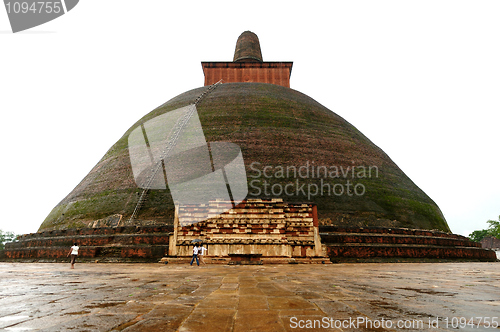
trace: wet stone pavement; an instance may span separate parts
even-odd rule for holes
[[[287,265],[237,266],[211,265],[200,267],[182,265],[77,263],[74,270],[69,269],[69,264],[48,264],[0,263],[0,330],[8,331],[219,331],[476,331],[481,330],[500,331],[495,325],[500,323],[500,263],[433,263],[377,264]]]

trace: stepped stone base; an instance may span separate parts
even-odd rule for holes
[[[325,226],[320,229],[321,240],[326,247],[326,251],[331,260],[335,262],[350,261],[368,261],[372,260],[379,261],[384,259],[423,260],[458,260],[481,261],[497,261],[496,255],[494,251],[481,248],[481,244],[474,242],[463,236],[438,231],[397,228],[369,227],[347,227]]]
[[[297,258],[277,257],[265,257],[260,259],[261,264],[329,264],[333,264],[328,257]],[[164,264],[189,264],[191,260],[191,257],[164,257],[158,262]],[[205,257],[204,260],[206,264],[218,264],[229,265],[232,260],[228,257]],[[245,264],[238,264],[241,265],[247,265]]]
[[[76,242],[80,247],[78,261],[103,262],[155,262],[168,253],[169,236],[173,231],[173,226],[144,226],[140,227],[134,226],[91,228],[64,230],[59,230],[22,235],[17,242],[7,243],[0,259],[4,260],[49,262],[68,261],[67,257],[70,247]]]
[[[122,226],[50,231],[19,236],[18,242],[5,244],[5,250],[0,251],[0,261],[49,262],[68,261],[67,254],[74,241],[81,247],[78,260],[94,262],[154,262],[186,264],[190,263],[194,239],[201,239],[209,250],[205,259],[206,264],[230,264],[233,253],[242,257],[238,264],[247,264],[252,261],[244,257],[250,255],[261,255],[258,261],[264,264],[322,264],[331,262],[374,261],[444,261],[450,260],[471,261],[497,261],[494,250],[481,248],[481,244],[473,242],[465,237],[439,231],[399,228],[365,227],[317,226],[317,217],[314,204],[297,204],[285,203],[279,200],[259,200],[247,201],[228,211],[218,214],[218,209],[223,209],[227,202],[214,202],[203,208],[215,214],[211,219],[189,225],[185,221],[196,216],[191,207],[183,207],[183,215],[176,219],[177,225],[149,226]],[[185,224],[180,226],[179,220]]]

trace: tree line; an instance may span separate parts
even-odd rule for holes
[[[469,233],[469,237],[472,241],[479,242],[483,239],[488,236],[492,236],[498,239],[500,239],[500,215],[498,221],[492,220],[488,220],[487,222],[489,225],[488,229],[478,230],[475,231],[470,234]]]

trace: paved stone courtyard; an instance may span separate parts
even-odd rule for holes
[[[492,327],[500,320],[500,263],[412,263],[305,265],[277,265],[243,266],[210,265],[199,267],[185,265],[77,263],[74,270],[69,269],[69,264],[37,263],[0,263],[0,330],[13,331],[258,331],[454,331],[500,330]]]

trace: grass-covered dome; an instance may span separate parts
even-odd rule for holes
[[[259,83],[224,83],[205,96],[197,106],[198,114],[207,142],[222,141],[235,143],[241,148],[248,178],[249,192],[248,198],[281,198],[285,201],[296,202],[313,202],[317,204],[320,223],[326,225],[337,225],[403,227],[450,231],[448,226],[438,206],[406,176],[388,156],[352,125],[311,98],[297,91],[276,85]],[[126,132],[73,191],[56,206],[41,225],[39,230],[59,229],[89,226],[91,222],[117,214],[128,220],[137,204],[141,191],[135,183],[128,150],[128,135],[139,125],[159,115],[193,103],[207,87],[186,92],[172,99],[143,117]],[[174,212],[173,200],[167,190],[151,190],[145,203],[136,218],[136,223],[172,223]],[[314,188],[318,188],[318,193],[314,194]]]

